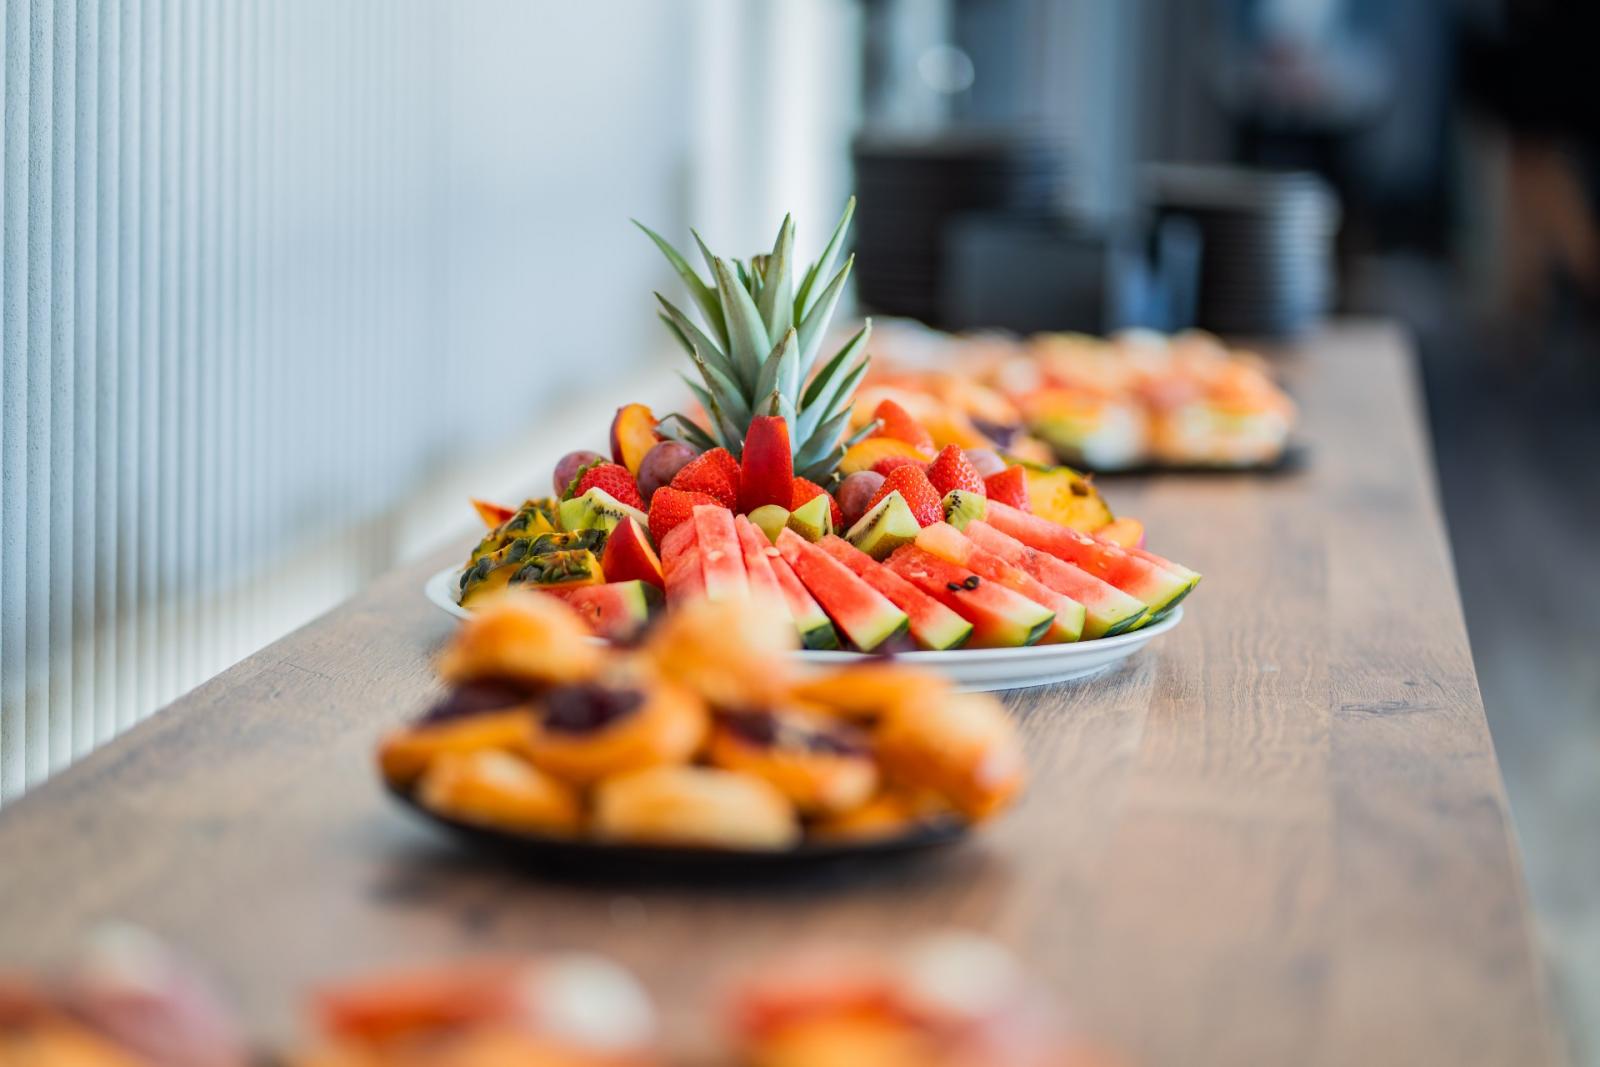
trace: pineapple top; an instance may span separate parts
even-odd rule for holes
[[[785,216],[770,254],[753,256],[748,263],[714,256],[697,234],[693,235],[713,279],[707,283],[672,245],[642,224],[635,223],[655,242],[687,286],[703,320],[704,330],[658,292],[662,319],[693,361],[700,380],[684,379],[706,411],[710,426],[705,428],[679,414],[667,415],[657,430],[702,449],[720,446],[739,458],[750,421],[754,415],[781,415],[788,425],[796,475],[826,484],[847,448],[872,430],[870,424],[846,438],[853,395],[870,362],[863,352],[871,329],[870,320],[812,375],[826,330],[853,264],[853,254],[829,277],[842,246],[856,204],[852,197],[823,252],[795,285],[793,221]]]

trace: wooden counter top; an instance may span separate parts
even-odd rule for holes
[[[370,757],[378,732],[423,707],[433,688],[429,659],[453,624],[421,596],[423,577],[463,555],[466,541],[389,576],[338,610],[256,654],[0,813],[0,961],[28,964],[57,958],[88,925],[113,916],[142,922],[210,964],[264,1038],[298,1032],[298,991],[313,981],[375,965],[474,950],[581,948],[605,952],[639,972],[663,1006],[673,1047],[695,1054],[711,1040],[705,1016],[728,973],[798,937],[893,943],[935,924],[966,925],[1011,943],[1084,1022],[1146,1065],[1526,1065],[1561,1062],[1504,793],[1479,697],[1436,496],[1412,358],[1394,330],[1361,323],[1336,326],[1283,357],[1288,383],[1302,405],[1311,463],[1299,474],[1109,480],[1112,507],[1145,520],[1156,549],[1207,574],[1181,626],[1110,677],[1006,695],[1028,733],[1035,783],[1021,808],[966,845],[923,861],[791,884],[703,889],[555,884],[481,860],[435,834],[383,796]]]

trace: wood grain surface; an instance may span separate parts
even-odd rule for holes
[[[1145,520],[1154,548],[1206,573],[1183,625],[1109,677],[1007,695],[1029,736],[1034,782],[1022,807],[967,844],[922,860],[781,882],[708,887],[557,882],[469,855],[385,799],[370,757],[378,732],[423,707],[434,690],[429,661],[453,623],[420,595],[424,577],[463,554],[467,539],[376,583],[367,593],[220,676],[0,813],[0,958],[15,964],[49,963],[100,919],[135,919],[184,946],[214,969],[264,1040],[301,1032],[299,991],[315,981],[383,964],[482,950],[597,949],[636,969],[663,1006],[672,1047],[689,1060],[707,1060],[717,993],[742,967],[799,941],[834,938],[889,945],[943,924],[982,930],[1014,946],[1082,1023],[1145,1065],[1494,1065],[1562,1063],[1496,760],[1482,711],[1437,502],[1411,358],[1398,334],[1377,324],[1341,324],[1280,357],[1312,451],[1304,471],[1272,476],[1161,477],[1113,482],[1112,507]]]

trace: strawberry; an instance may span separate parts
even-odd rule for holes
[[[941,496],[955,490],[967,491],[982,496],[988,495],[983,479],[959,446],[952,444],[946,446],[927,468],[928,479]]]
[[[924,466],[923,462],[911,456],[901,455],[891,455],[883,458],[874,463],[871,470],[886,477],[890,472],[898,467],[909,465]]]
[[[892,399],[887,398],[879,402],[873,414],[882,425],[870,436],[883,436],[907,442],[927,453],[935,452],[935,444],[931,434],[900,405]]]
[[[1028,495],[1025,472],[1021,466],[1012,466],[985,479],[984,484],[989,499],[1003,503],[1023,511],[1029,511]]]
[[[601,462],[589,466],[579,475],[572,496],[581,496],[590,489],[598,487],[621,503],[643,511],[646,506],[633,477],[624,466],[609,462]]]
[[[794,472],[787,420],[781,416],[756,415],[749,423],[744,443],[738,481],[738,511],[748,513],[761,506],[773,504],[789,508],[794,494]]]
[[[870,511],[892,492],[899,491],[920,525],[925,527],[944,521],[944,516],[941,497],[919,465],[898,467],[886,477],[883,484],[867,505],[866,511]]]
[[[689,520],[696,505],[722,505],[718,499],[706,493],[681,490],[670,485],[657,490],[652,498],[648,516],[650,534],[656,546],[660,546],[668,533],[680,524]]]
[[[730,510],[737,508],[739,488],[739,464],[725,448],[714,448],[698,456],[679,470],[670,483],[670,487],[686,492],[706,494]]]
[[[826,495],[829,500],[834,530],[844,530],[842,510],[837,500],[821,486],[807,479],[796,476],[794,480],[793,495],[789,508],[792,512],[819,495]]]

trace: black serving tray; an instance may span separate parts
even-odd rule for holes
[[[866,840],[806,841],[786,850],[732,850],[711,848],[639,845],[553,837],[492,828],[450,818],[426,808],[407,790],[386,784],[388,791],[407,807],[480,852],[539,873],[566,876],[651,880],[688,880],[776,876],[822,869],[833,869],[915,855],[958,842],[970,834],[971,825],[953,819],[931,822],[900,836]]]

